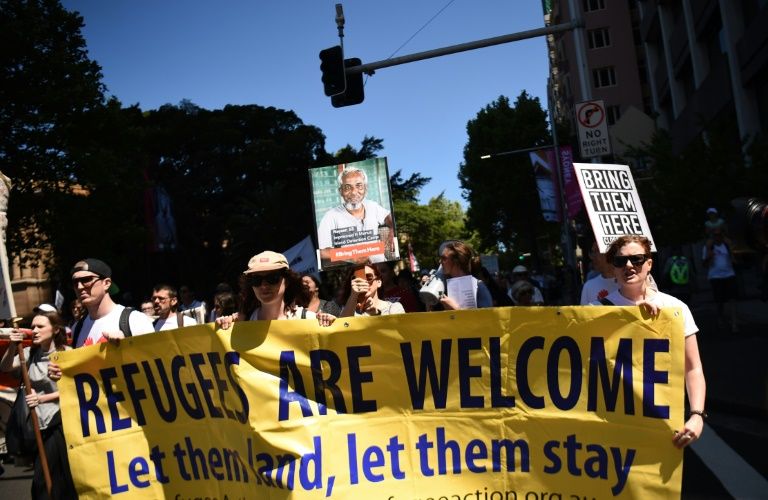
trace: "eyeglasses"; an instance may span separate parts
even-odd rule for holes
[[[76,278],[72,278],[72,284],[75,288],[79,284],[85,288],[89,288],[95,284],[95,283],[103,278],[97,275],[90,275]]]
[[[351,184],[342,184],[341,188],[342,192],[349,192],[353,190],[353,189],[356,190],[360,191],[364,189],[366,185],[363,183],[357,183],[353,185]]]
[[[151,299],[154,303],[156,301],[160,302],[164,302],[170,299],[170,297],[154,296],[152,296]]]
[[[366,280],[369,284],[374,282],[377,278],[378,279],[374,274],[366,274],[365,278]]]
[[[645,254],[637,254],[633,255],[614,256],[612,260],[613,266],[617,268],[621,268],[626,266],[627,262],[631,262],[632,266],[639,266],[646,262],[649,258],[651,257]]]
[[[263,281],[270,285],[277,285],[282,278],[282,273],[270,273],[272,274],[260,275],[253,275],[248,277],[248,284],[253,287],[260,287]]]

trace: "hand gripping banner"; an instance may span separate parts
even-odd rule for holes
[[[683,337],[680,310],[669,309],[651,319],[635,308],[589,307],[508,308],[339,319],[326,329],[311,320],[236,323],[229,332],[202,325],[83,348],[56,355],[65,375],[59,383],[64,425],[72,471],[81,498],[339,498],[406,499],[679,498],[683,453],[672,445],[673,430],[683,426]]]

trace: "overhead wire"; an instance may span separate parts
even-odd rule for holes
[[[391,59],[423,30],[431,23],[445,10],[453,3],[456,1],[454,0],[449,0],[447,4],[446,4],[440,9],[423,25],[415,32],[404,42],[389,56],[385,59],[387,60]],[[363,85],[366,84],[369,77],[367,74]]]

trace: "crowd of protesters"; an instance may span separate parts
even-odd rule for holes
[[[46,355],[53,350],[80,347],[102,342],[118,342],[123,338],[186,327],[207,321],[215,323],[217,328],[227,329],[236,321],[312,319],[322,326],[329,326],[338,318],[353,316],[372,316],[467,308],[546,305],[548,281],[534,278],[525,265],[516,265],[510,273],[491,273],[480,265],[479,256],[466,242],[449,239],[438,248],[436,262],[439,267],[416,278],[408,269],[397,271],[396,262],[370,263],[349,269],[337,289],[324,294],[318,274],[299,275],[291,269],[284,255],[268,250],[253,256],[242,273],[236,288],[226,283],[218,284],[210,306],[196,298],[192,288],[161,283],[134,309],[116,303],[110,294],[113,270],[100,259],[88,258],[78,262],[71,268],[71,281],[76,297],[67,310],[72,319],[67,326],[56,308],[48,304],[40,304],[31,323],[35,334],[33,346],[25,350],[30,374],[35,373],[32,392],[26,403],[41,414],[41,427],[45,434],[45,447],[56,483],[56,498],[75,498],[66,460],[65,446],[58,409],[57,381],[61,378],[61,369]],[[705,386],[694,333],[698,330],[687,307],[683,302],[659,291],[650,274],[651,263],[650,242],[642,237],[621,238],[602,255],[594,244],[590,256],[595,276],[585,284],[580,303],[596,305],[639,305],[655,316],[661,307],[682,306],[686,315],[686,383],[694,412],[673,441],[677,447],[687,446],[701,435]],[[13,348],[7,351],[0,366],[5,371],[19,371],[20,363],[14,346],[22,340],[21,330],[15,330],[10,339]],[[32,497],[44,498],[45,488],[36,464]],[[466,286],[457,293],[454,280],[459,280]]]

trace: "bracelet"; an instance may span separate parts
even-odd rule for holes
[[[708,414],[703,410],[689,410],[689,417],[692,415],[698,415],[702,417],[702,419],[706,419],[708,416]]]

